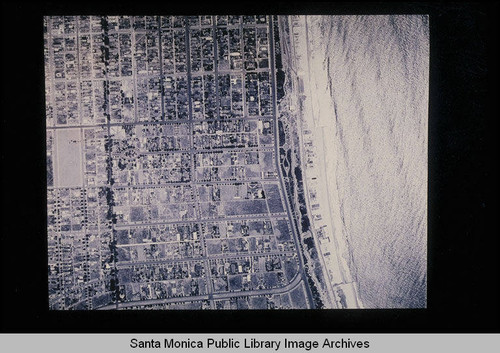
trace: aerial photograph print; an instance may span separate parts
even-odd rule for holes
[[[87,310],[423,309],[427,307],[428,192],[429,16],[424,14],[362,15],[169,15],[146,16],[92,15],[43,16],[46,137],[48,305],[50,311]]]

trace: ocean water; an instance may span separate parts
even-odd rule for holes
[[[335,173],[343,231],[353,255],[349,265],[353,278],[358,281],[360,298],[365,308],[414,308],[427,307],[427,176],[429,29],[427,16],[399,16],[308,16],[310,47],[312,56],[324,58],[322,70],[327,76],[328,88],[334,109],[331,116],[337,132],[333,137],[336,152]]]

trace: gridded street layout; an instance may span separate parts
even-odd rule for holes
[[[44,18],[46,94],[49,307],[56,310],[129,309],[262,309],[311,308],[311,298],[298,248],[298,237],[279,166],[274,41],[274,16],[60,16]]]

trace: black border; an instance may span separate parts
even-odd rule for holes
[[[115,333],[234,332],[439,333],[500,333],[498,297],[498,229],[493,219],[498,213],[497,165],[498,160],[496,135],[499,125],[493,113],[493,98],[498,99],[498,2],[468,3],[464,2],[342,3],[239,2],[230,4],[165,2],[155,4],[142,2],[132,3],[26,3],[18,2],[2,3],[2,56],[1,177],[2,181],[0,302],[1,332],[36,333]],[[184,311],[138,312],[133,311],[73,312],[49,311],[47,295],[45,148],[44,95],[42,16],[66,14],[145,14],[149,13],[197,14],[251,13],[280,14],[430,14],[431,33],[429,148],[428,308],[415,310],[332,310],[188,312]]]

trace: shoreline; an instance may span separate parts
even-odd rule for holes
[[[326,267],[330,289],[336,300],[343,308],[359,308],[363,307],[358,291],[358,285],[352,278],[349,262],[352,262],[351,254],[341,221],[336,179],[335,172],[335,162],[338,157],[335,153],[336,147],[334,139],[326,139],[325,136],[335,136],[336,130],[331,118],[334,111],[332,99],[327,93],[326,70],[318,60],[310,57],[312,53],[309,49],[308,28],[306,16],[299,16],[300,26],[294,26],[291,30],[294,36],[292,43],[295,54],[293,61],[297,62],[298,75],[303,84],[304,104],[300,112],[301,117],[298,129],[301,146],[308,145],[313,146],[317,153],[312,153],[317,161],[317,166],[303,166],[306,195],[306,199],[315,230],[322,229],[326,235],[321,238],[313,231],[315,240],[319,243],[318,252]],[[312,203],[317,199],[320,212],[312,212]],[[301,147],[302,161],[306,160],[306,156]],[[311,201],[311,192],[318,195]],[[306,130],[310,136],[303,136]],[[311,87],[315,87],[313,97]],[[325,78],[324,83],[319,80]]]
[[[344,17],[335,18],[306,16],[309,27],[309,38],[304,45],[309,63],[305,84],[309,83],[314,95],[310,96],[314,125],[323,131],[324,141],[317,138],[317,143],[324,143],[329,192],[335,236],[340,242],[339,254],[348,265],[353,280],[358,282],[364,304],[374,308],[387,307],[421,307],[425,302],[425,249],[426,181],[427,109],[426,88],[429,81],[425,71],[428,64],[425,17],[378,17],[374,18]],[[330,30],[332,35],[323,37]],[[348,250],[341,249],[345,243]]]

